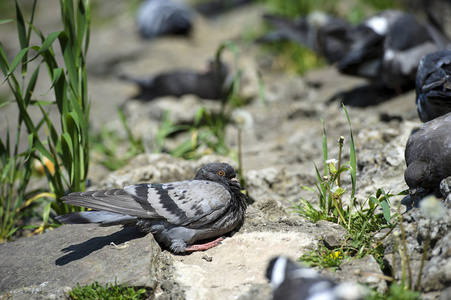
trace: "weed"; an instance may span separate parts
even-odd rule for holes
[[[294,205],[294,211],[314,222],[321,220],[325,220],[339,224],[347,229],[350,240],[344,245],[347,255],[351,254],[356,257],[361,257],[375,250],[372,244],[371,233],[379,230],[383,227],[392,227],[389,206],[389,198],[394,195],[385,193],[383,189],[378,189],[375,196],[371,196],[357,207],[355,195],[356,183],[356,154],[351,124],[348,113],[345,106],[343,107],[347,117],[350,130],[350,161],[342,164],[342,151],[344,143],[344,137],[338,138],[339,155],[338,160],[332,159],[328,159],[328,154],[327,137],[324,123],[321,119],[323,126],[323,147],[324,175],[321,175],[317,166],[315,166],[318,182],[316,185],[319,204],[317,209],[307,200],[302,198],[299,204]],[[348,190],[341,185],[341,177],[345,172],[349,173],[351,178],[351,185],[349,205],[345,206],[343,199]],[[383,214],[375,213],[378,207],[382,208]],[[309,187],[302,186],[301,188],[311,191],[316,191]]]
[[[316,165],[315,166],[318,182],[315,187],[318,198],[318,208],[305,199],[301,199],[300,203],[294,205],[293,210],[313,222],[325,220],[339,224],[347,230],[347,238],[338,249],[331,249],[321,246],[316,250],[305,253],[300,259],[310,265],[336,269],[342,261],[354,258],[362,258],[367,255],[372,254],[383,269],[383,259],[384,249],[381,241],[374,242],[373,236],[383,228],[390,228],[389,234],[395,226],[394,220],[399,220],[399,214],[390,215],[390,197],[401,195],[406,195],[406,190],[396,195],[388,193],[379,188],[375,194],[359,204],[355,199],[356,178],[356,154],[350,118],[345,106],[343,105],[347,118],[350,130],[350,161],[342,164],[341,160],[344,137],[338,139],[339,153],[338,161],[328,159],[327,137],[323,120],[323,149],[324,175],[321,175]],[[408,253],[404,253],[407,261],[404,265],[408,265],[409,283],[405,285],[405,277],[400,285],[393,283],[388,293],[384,295],[379,294],[373,291],[369,299],[418,299],[419,294],[412,291],[412,278],[408,258]],[[348,172],[351,177],[351,187],[349,204],[346,208],[343,204],[343,198],[348,191],[341,185],[341,176]],[[428,212],[434,217],[443,211],[432,200]],[[407,249],[405,243],[406,238],[401,225],[403,249]],[[303,189],[315,192],[312,188],[302,186]],[[418,278],[417,288],[420,284]],[[429,245],[426,241],[425,248]]]
[[[302,255],[298,260],[310,266],[318,266],[322,268],[329,268],[333,270],[339,268],[345,257],[344,252],[340,249],[330,250],[323,246],[319,246],[318,250],[309,251]]]
[[[132,300],[146,299],[145,292],[146,294],[146,289],[142,288],[138,289],[134,287],[127,287],[123,285],[111,284],[106,283],[105,287],[101,286],[97,281],[89,285],[82,287],[77,283],[77,288],[74,288],[69,294],[69,299],[73,300],[82,299],[97,299],[101,300],[105,299]]]
[[[382,294],[378,293],[375,291],[371,291],[371,293],[367,296],[366,300],[415,300],[419,299],[420,294],[421,293],[412,291],[403,286],[396,283],[392,283],[394,284],[391,284],[389,289],[387,293],[386,294]]]

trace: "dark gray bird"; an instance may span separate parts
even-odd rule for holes
[[[246,206],[246,196],[241,193],[241,186],[235,177],[236,173],[232,167],[225,163],[209,163],[200,168],[193,180],[181,181],[169,183],[139,184],[111,190],[80,192],[72,193],[62,198],[65,203],[92,209],[95,211],[75,212],[56,217],[59,222],[73,224],[98,223],[102,226],[120,225],[129,226],[136,226],[141,232],[152,233],[156,240],[176,253],[205,250],[215,246],[224,238],[220,236],[240,227],[243,223]],[[214,241],[202,244],[195,244],[195,242],[214,238],[220,237]]]
[[[188,35],[192,29],[192,21],[193,15],[191,9],[183,3],[169,0],[147,0],[142,3],[138,10],[137,17],[137,22],[138,30],[143,38],[151,39],[158,36],[167,35]]]
[[[394,89],[400,90],[402,86],[414,84],[419,62],[422,56],[428,53],[438,50],[442,45],[438,45],[430,33],[434,28],[430,27],[430,31],[425,25],[419,23],[415,16],[411,14],[402,14],[389,28],[384,43],[384,54],[382,60],[382,79],[387,87]]]
[[[416,107],[421,121],[426,122],[445,114],[451,111],[451,51],[447,50],[441,50],[425,55],[421,60],[418,67],[418,71],[416,77]]]
[[[325,58],[331,64],[335,63],[347,54],[352,40],[350,35],[348,34],[352,27],[348,22],[319,11],[314,11],[306,17],[300,17],[295,20],[291,20],[278,16],[268,14],[263,16],[266,22],[273,26],[275,29],[257,40],[257,42],[262,43],[272,42],[284,40],[290,40],[309,48],[319,55]]]
[[[338,68],[341,73],[363,77],[375,82],[380,81],[386,87],[401,93],[403,88],[410,89],[414,87],[415,79],[419,62],[422,56],[445,47],[447,39],[442,32],[429,23],[420,23],[414,15],[394,10],[387,10],[367,19],[355,29],[352,34],[355,38],[348,54],[340,61]]]
[[[273,300],[313,300],[317,299],[338,300],[354,300],[363,299],[365,295],[365,290],[358,285],[345,283],[341,284],[336,284],[332,281],[321,277],[314,269],[303,267],[284,256],[280,256],[271,260],[266,272],[266,277],[270,280],[273,291]]]
[[[404,13],[394,10],[387,10],[368,18],[352,30],[353,42],[348,52],[340,61],[337,67],[342,74],[351,75],[362,77],[372,80],[376,80],[380,79],[382,67],[382,60],[384,53],[384,41],[390,27]]]
[[[220,0],[212,0],[208,1],[204,1],[198,2],[194,5],[195,10],[206,17],[212,18],[222,14],[229,11],[254,2],[254,0],[226,0],[228,1]]]
[[[438,191],[441,180],[451,175],[451,112],[423,124],[418,131],[411,135],[406,144],[405,157],[407,168],[404,173],[405,181],[409,187],[410,194],[414,195],[419,188],[428,189]]]
[[[177,70],[170,72],[160,74],[146,79],[132,78],[125,76],[120,77],[123,79],[137,84],[140,90],[138,94],[131,97],[134,99],[149,101],[159,97],[170,96],[178,97],[189,94],[195,95],[203,99],[221,99],[224,85],[228,75],[228,67],[223,63],[218,63],[214,61],[208,63],[208,68],[204,72],[200,72],[192,70]]]

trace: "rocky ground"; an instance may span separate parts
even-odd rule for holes
[[[302,77],[277,71],[271,56],[242,38],[261,24],[262,6],[249,6],[210,20],[199,16],[195,19],[195,30],[191,38],[162,38],[151,42],[141,40],[136,33],[132,14],[122,1],[112,1],[111,5],[97,4],[98,18],[94,23],[88,60],[89,89],[92,100],[91,118],[93,131],[105,126],[116,129],[119,135],[123,134],[116,108],[121,107],[133,132],[151,146],[164,110],[169,110],[174,123],[186,123],[193,119],[198,107],[205,106],[216,109],[218,102],[186,96],[179,99],[168,97],[149,102],[125,101],[136,92],[134,86],[119,79],[120,75],[146,76],[177,68],[201,69],[214,54],[220,43],[231,40],[236,43],[239,54],[236,66],[244,72],[240,94],[250,100],[243,108],[253,116],[253,126],[243,133],[243,164],[248,193],[254,202],[249,208],[243,228],[216,248],[188,255],[174,255],[160,248],[150,236],[143,236],[133,231],[87,225],[79,226],[63,226],[39,236],[35,236],[0,245],[0,298],[30,299],[61,298],[70,287],[91,283],[95,280],[102,284],[113,281],[152,288],[156,299],[271,299],[271,289],[264,275],[269,258],[283,254],[295,259],[307,251],[316,248],[321,240],[344,235],[339,226],[325,222],[312,224],[290,211],[289,207],[302,196],[313,201],[316,195],[300,189],[300,185],[314,187],[316,176],[313,163],[322,166],[322,117],[327,132],[330,158],[338,158],[337,138],[345,136],[344,161],[349,160],[350,130],[341,103],[345,100],[350,115],[357,152],[357,198],[363,202],[379,188],[395,193],[407,189],[403,179],[405,143],[412,130],[420,125],[414,104],[415,94],[411,91],[386,101],[371,101],[379,104],[365,106],[372,94],[349,101],[345,93],[366,84],[364,80],[342,76],[332,66],[312,71]],[[140,182],[162,182],[190,178],[201,164],[212,161],[225,161],[237,166],[236,162],[230,158],[207,155],[196,161],[187,161],[162,154],[143,154],[131,160],[127,166],[113,173],[98,165],[91,165],[90,179],[93,189],[117,187]],[[426,263],[422,288],[426,299],[448,299],[451,292],[443,290],[450,284],[449,264],[450,242],[449,227],[451,217],[449,213],[444,219],[435,223],[432,248],[427,254],[431,262]],[[381,291],[387,287],[379,267],[371,256],[360,262],[346,262],[337,273],[327,274],[339,281],[352,280],[367,283]],[[418,264],[422,251],[426,222],[415,208],[404,215],[413,264]],[[48,32],[58,29],[58,4],[39,9],[37,23]],[[17,45],[14,34],[1,33],[0,37],[12,54]],[[231,124],[227,131],[227,139],[231,149],[236,149],[237,129]],[[15,113],[13,108],[7,107],[0,111],[1,124]],[[260,99],[257,71],[262,74],[266,101]],[[402,197],[392,197],[393,211],[405,211],[405,206],[400,204]],[[229,51],[224,57],[232,65],[234,57]],[[387,258],[397,252],[388,246]],[[344,184],[349,188],[351,178],[344,178]],[[119,250],[111,242],[125,247]],[[47,92],[41,97],[52,97]]]

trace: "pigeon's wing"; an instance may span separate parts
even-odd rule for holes
[[[62,198],[66,204],[84,207],[100,211],[104,211],[126,215],[143,218],[147,218],[158,217],[158,214],[151,207],[143,208],[132,196],[122,189],[114,189],[112,190],[90,191],[72,193]]]
[[[277,36],[283,39],[291,40],[309,47],[311,48],[314,47],[310,42],[308,37],[309,35],[309,26],[306,18],[298,19],[296,22],[274,15],[267,14],[263,16],[264,20],[276,28]]]
[[[183,181],[161,184],[143,184],[130,186],[123,188],[126,192],[133,196],[134,200],[141,205],[144,210],[149,211],[155,211],[159,216],[164,218],[171,224],[185,226],[194,223],[198,226],[203,226],[219,218],[228,209],[232,197],[229,191],[222,185],[216,182],[199,180],[192,180],[190,181]]]

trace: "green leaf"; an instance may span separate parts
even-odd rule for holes
[[[302,189],[314,192],[316,191],[312,188],[305,186],[300,185],[302,186],[300,186],[301,188]]]
[[[355,195],[356,183],[356,176],[357,166],[356,157],[355,146],[353,136],[352,128],[350,118],[347,110],[344,104],[343,103],[343,107],[345,111],[350,129],[351,144],[350,147],[350,169],[352,186],[351,195],[351,199],[353,199]]]
[[[16,1],[16,15],[17,27],[19,38],[21,48],[23,49],[28,47],[28,40],[27,36],[25,22],[22,13],[18,4],[17,0]]]
[[[30,58],[30,62],[43,53],[48,51],[52,46],[54,42],[59,36],[62,32],[63,31],[58,31],[56,32],[50,33],[43,43],[42,44],[35,56],[31,59]]]
[[[323,128],[323,137],[322,144],[323,152],[324,170],[324,176],[327,176],[328,174],[328,170],[326,161],[328,160],[328,154],[327,137],[325,128],[325,124],[322,118],[320,118]]]
[[[27,53],[31,47],[27,47],[25,48],[24,48],[17,54],[12,63],[7,73],[7,77],[11,75],[22,61],[26,56]],[[5,82],[6,80],[8,78],[5,78]]]
[[[334,191],[333,196],[337,198],[343,195],[346,191],[346,189],[339,187],[341,188],[337,188],[335,192]]]
[[[47,224],[49,219],[51,206],[51,202],[49,202],[45,204],[43,211],[43,223],[46,224]]]
[[[4,19],[0,20],[0,25],[14,22],[16,20],[12,19]]]
[[[36,68],[31,77],[30,78],[25,94],[24,101],[26,106],[28,106],[30,102],[31,97],[34,93],[34,91],[37,81],[40,68],[40,63]]]

